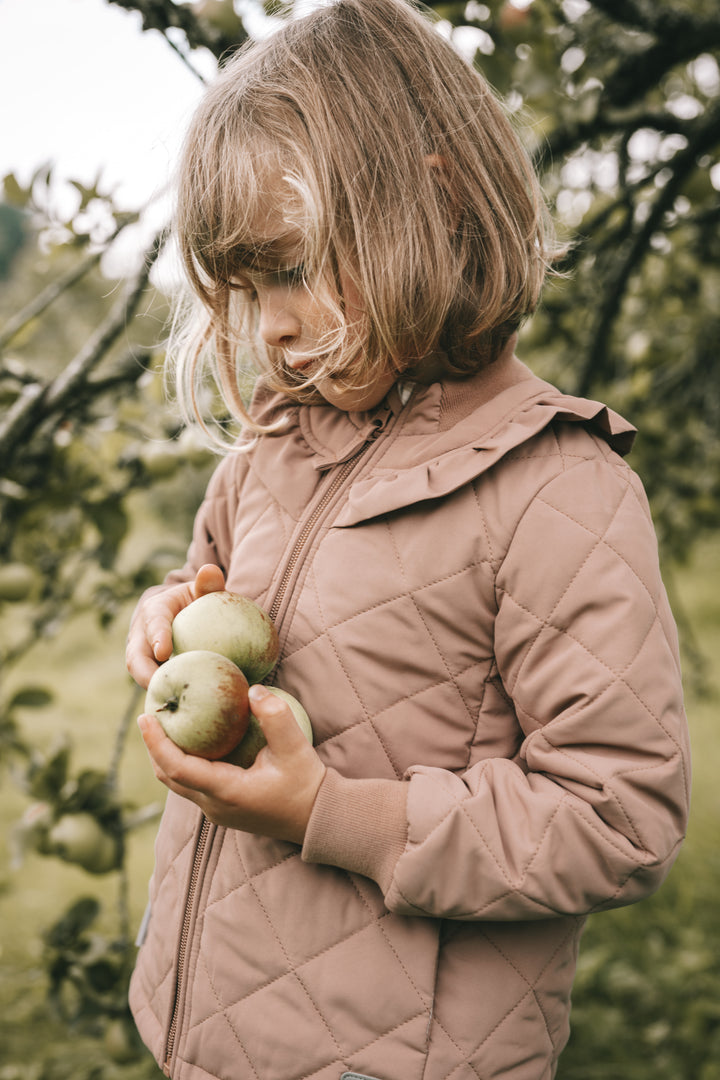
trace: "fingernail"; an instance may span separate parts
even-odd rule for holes
[[[148,724],[147,716],[143,714],[138,717],[137,722],[139,728],[142,734],[147,730]]]
[[[269,696],[269,692],[265,686],[260,684],[256,684],[251,687],[249,691],[249,699],[254,702],[259,702]]]

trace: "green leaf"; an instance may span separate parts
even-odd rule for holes
[[[58,921],[45,932],[45,941],[51,947],[61,949],[67,949],[77,944],[78,939],[92,924],[98,916],[100,909],[100,902],[94,897],[85,896],[79,899],[72,904]]]
[[[38,708],[48,706],[54,699],[54,694],[45,687],[29,685],[20,689],[12,696],[8,705],[9,709],[20,707]]]
[[[13,173],[7,173],[3,178],[3,192],[4,200],[11,205],[20,208],[24,208],[29,204],[31,193],[31,189],[22,187]]]

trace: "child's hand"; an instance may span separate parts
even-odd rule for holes
[[[133,616],[127,640],[126,661],[128,671],[139,685],[146,689],[158,665],[170,658],[173,650],[171,624],[177,613],[201,595],[226,588],[222,570],[214,564],[206,564],[199,569],[194,582],[179,585],[150,592],[138,606]]]
[[[251,768],[246,769],[221,761],[210,761],[184,753],[167,737],[153,716],[144,715],[139,718],[139,725],[157,777],[171,790],[195,803],[209,820],[217,824],[302,845],[316,796],[327,769],[298,726],[288,705],[261,686],[253,686],[249,692],[253,713],[261,724],[267,742]]]

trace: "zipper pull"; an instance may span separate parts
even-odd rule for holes
[[[373,426],[373,430],[368,434],[367,442],[373,442],[380,434],[386,425],[388,417],[383,418],[379,417],[374,418],[372,422]]]

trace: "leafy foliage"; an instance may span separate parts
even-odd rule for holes
[[[536,0],[522,9],[491,0],[486,3],[434,4],[435,9],[464,35],[478,34],[478,63],[525,127],[545,188],[574,245],[563,269],[570,275],[548,290],[543,308],[526,333],[526,356],[570,392],[600,397],[628,416],[641,430],[632,462],[645,480],[665,555],[675,560],[685,558],[697,535],[720,524],[720,461],[717,434],[720,417],[717,298],[720,293],[720,163],[720,15],[712,2],[648,4],[640,0]]]
[[[718,1080],[720,1076],[720,959],[709,943],[717,940],[720,933],[715,897],[720,867],[716,857],[700,876],[683,876],[684,861],[679,862],[661,894],[636,906],[591,919],[584,937],[573,994],[572,1037],[561,1059],[558,1080],[604,1080],[616,1076],[628,1080]]]

